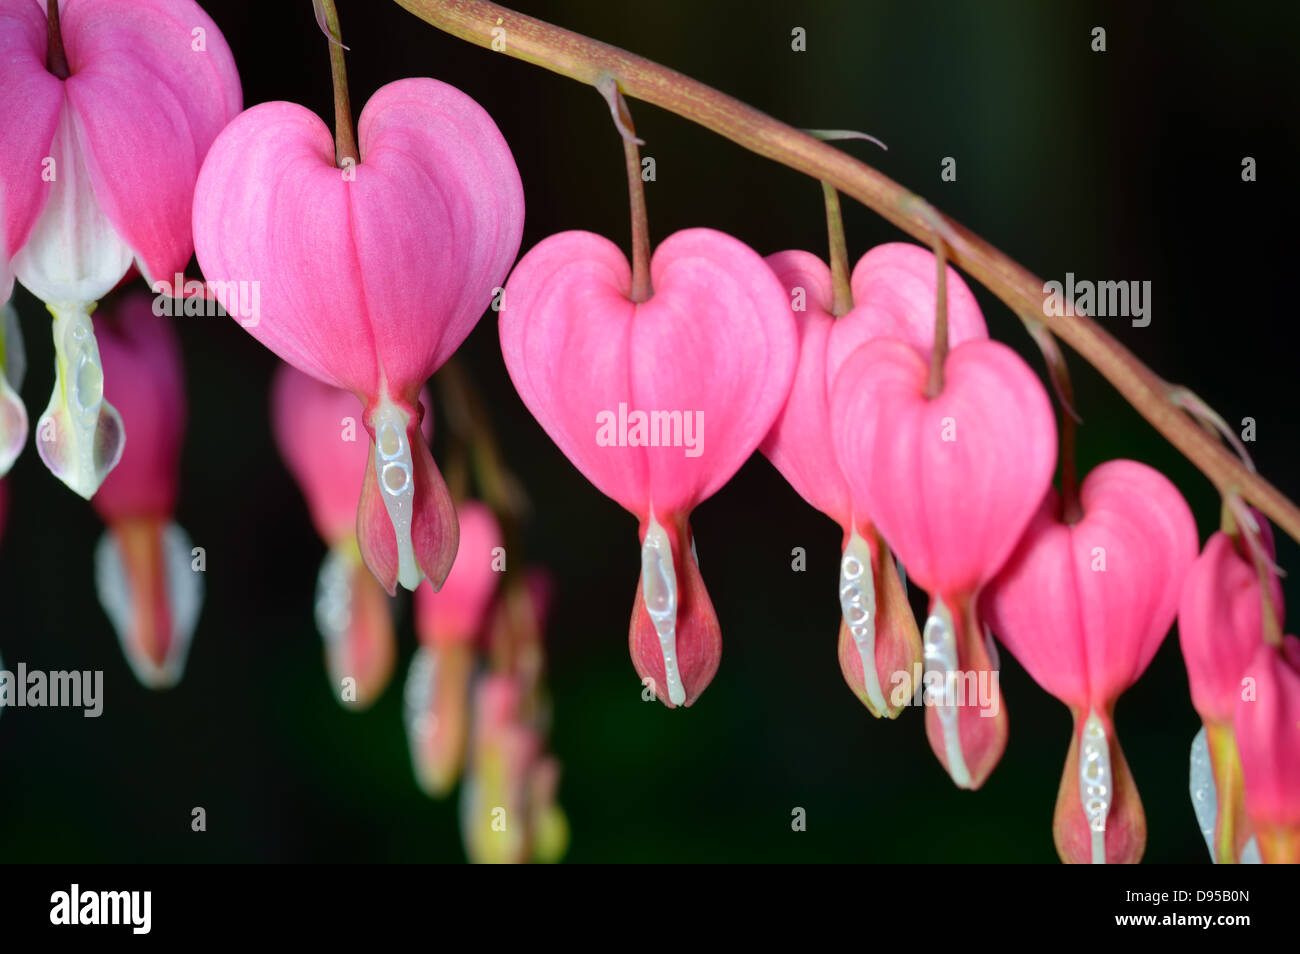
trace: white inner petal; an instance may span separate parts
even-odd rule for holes
[[[1083,728],[1079,762],[1079,790],[1081,803],[1091,831],[1091,852],[1093,864],[1106,864],[1105,837],[1107,819],[1113,800],[1113,784],[1108,739],[1104,726],[1095,711],[1090,711]]]
[[[375,466],[381,494],[395,533],[399,561],[398,580],[403,587],[413,591],[425,577],[415,558],[412,539],[412,527],[414,503],[414,468],[412,452],[406,433],[408,416],[385,396],[372,417],[375,436]]]
[[[45,303],[87,306],[109,292],[129,270],[134,253],[108,221],[94,194],[71,107],[65,102],[50,149],[52,163],[30,171],[32,189],[49,189],[49,195],[25,243],[13,257],[13,272],[20,282]],[[53,175],[53,181],[43,181],[42,173]]]
[[[953,684],[953,676],[957,671],[958,662],[954,628],[951,613],[941,598],[936,597],[924,628],[923,640],[924,671],[927,677],[932,672],[938,674],[937,684],[943,687],[942,696],[934,707],[940,723],[949,775],[959,788],[971,788],[971,778],[965,762],[960,740],[958,708],[953,700],[946,699],[947,688]],[[932,682],[926,677],[925,684]]]
[[[676,574],[670,540],[664,528],[651,516],[642,550],[643,596],[647,610],[658,636],[663,659],[669,699],[675,705],[683,705],[686,697],[678,666],[675,629],[678,599]]]

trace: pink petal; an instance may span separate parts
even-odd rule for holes
[[[1070,527],[1060,522],[1056,494],[1047,497],[1005,568],[982,594],[981,607],[990,625],[1040,685],[1078,711],[1105,711],[1145,670],[1172,624],[1182,583],[1195,558],[1196,530],[1190,510],[1176,488],[1162,474],[1136,461],[1118,460],[1104,463],[1091,472],[1080,487],[1081,520]]]
[[[1180,642],[1188,675],[1193,705],[1204,720],[1231,723],[1240,692],[1241,676],[1263,641],[1263,609],[1258,575],[1250,558],[1239,553],[1231,537],[1221,531],[1213,534],[1187,575],[1181,595],[1178,619]],[[1270,589],[1275,613],[1281,622],[1284,608],[1282,589],[1275,575],[1270,574]]]
[[[76,115],[87,151],[86,159],[95,194],[109,220],[135,252],[148,281],[167,279],[182,269],[192,253],[190,214],[195,180],[207,150],[221,129],[241,109],[242,93],[232,54],[216,25],[193,0],[82,0],[67,4],[61,23],[71,74],[65,84],[68,105]],[[195,30],[202,30],[204,50],[196,50]]]
[[[249,110],[232,122],[215,142],[198,180],[194,211],[195,246],[206,277],[214,282],[259,281],[261,316],[244,326],[276,354],[315,377],[373,400],[384,383],[394,396],[413,399],[416,388],[453,352],[486,309],[517,251],[523,220],[522,188],[509,149],[491,119],[473,100],[448,85],[429,79],[406,79],[381,88],[366,105],[359,122],[360,163],[349,171],[335,168],[332,134],[316,115],[291,103],[267,103]],[[218,288],[217,296],[225,305],[230,295]]]
[[[505,566],[502,531],[491,509],[478,501],[462,502],[457,509],[460,533],[455,560],[440,590],[435,591],[432,586],[421,585],[416,591],[415,604],[417,630],[424,645],[439,646],[454,642],[473,640],[480,631]]]
[[[33,2],[7,3],[0,13],[0,226],[0,298],[9,299],[12,277],[8,272],[8,261],[22,247],[49,194],[49,183],[42,182],[43,161],[48,155],[64,102],[63,83],[46,69],[47,27],[44,5]]]
[[[411,452],[412,473],[407,478],[414,481],[410,531],[411,543],[418,571],[428,578],[435,589],[441,586],[451,568],[457,551],[459,531],[455,509],[445,483],[419,430],[422,410],[412,407],[408,413],[410,420],[405,437]],[[357,514],[357,539],[365,563],[390,595],[395,595],[400,569],[399,541],[379,485],[375,463],[376,447],[372,436]],[[414,589],[419,581],[419,576],[408,588]],[[367,420],[367,430],[374,431]]]
[[[724,485],[765,436],[788,394],[796,360],[797,336],[783,289],[763,260],[736,239],[708,229],[690,229],[671,236],[656,250],[650,267],[655,296],[640,305],[629,301],[630,269],[621,252],[609,241],[589,233],[569,232],[547,238],[523,258],[509,280],[501,320],[502,347],[508,370],[526,405],[572,462],[603,492],[643,518],[651,505],[662,514],[686,511]],[[677,412],[683,428],[674,446],[601,446],[601,425],[625,413]],[[693,446],[685,425],[697,425]]]
[[[1247,807],[1265,863],[1300,863],[1300,639],[1287,635],[1281,647],[1261,646],[1244,674],[1250,681],[1239,696],[1234,720],[1237,744],[1244,778]]]
[[[363,424],[363,406],[354,394],[323,383],[287,365],[278,367],[272,386],[272,423],[277,446],[306,499],[318,534],[331,545],[354,536],[357,511],[367,461],[370,438]]]
[[[1036,376],[1012,350],[996,342],[970,339],[950,351],[945,362],[945,389],[931,401],[924,396],[929,367],[915,349],[896,339],[875,339],[855,350],[834,380],[831,397],[832,425],[838,460],[853,490],[914,579],[933,594],[970,594],[994,574],[1011,551],[1049,485],[1055,464],[1056,432],[1050,403]]]
[[[135,291],[95,314],[96,336],[104,369],[104,397],[117,409],[130,436],[117,467],[108,475],[91,501],[100,515],[109,522],[127,517],[167,517],[174,511],[182,437],[186,420],[186,403],[179,341],[168,319],[154,316],[150,296]]]
[[[785,250],[765,259],[789,295],[801,287],[805,294],[804,309],[792,311],[799,336],[799,359],[788,399],[760,449],[804,500],[845,527],[852,525],[851,492],[839,469],[831,441],[828,396],[827,348],[836,320],[830,311],[832,303],[831,275],[828,266],[811,253]]]

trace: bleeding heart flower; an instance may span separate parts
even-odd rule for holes
[[[459,506],[460,542],[455,561],[440,592],[424,585],[415,594],[416,629],[421,643],[410,666],[405,692],[407,734],[416,778],[427,793],[437,798],[447,793],[459,778],[467,744],[469,688],[475,661],[475,642],[485,623],[504,566],[503,533],[491,509],[478,501],[466,501]]]
[[[331,132],[315,114],[290,102],[265,103],[240,114],[217,138],[201,171],[195,194],[194,233],[199,263],[226,310],[239,315],[241,287],[256,288],[260,314],[243,316],[246,329],[285,361],[325,382],[354,392],[365,405],[363,422],[372,442],[358,516],[358,540],[365,563],[391,594],[399,583],[412,591],[426,575],[438,587],[451,567],[457,544],[456,516],[446,486],[418,429],[425,410],[417,398],[423,382],[455,351],[489,304],[517,252],[523,224],[523,189],[510,150],[491,118],[469,96],[433,79],[405,79],[380,88],[363,109],[359,124],[360,163],[338,169]]]
[[[474,726],[470,767],[461,796],[461,829],[467,855],[473,863],[522,863],[528,860],[531,852],[530,822],[532,815],[530,803],[530,780],[541,749],[541,736],[523,715],[524,697],[520,681],[512,675],[490,674],[478,680],[474,692]]]
[[[854,307],[837,320],[832,311],[832,280],[829,266],[805,251],[784,251],[765,259],[787,291],[800,336],[799,362],[787,402],[761,449],[805,501],[837,522],[845,533],[839,585],[842,614],[838,650],[841,669],[849,686],[874,715],[895,718],[906,702],[888,699],[882,689],[894,673],[911,673],[921,662],[921,639],[906,596],[905,587],[862,502],[856,500],[835,459],[828,394],[838,369],[856,347],[877,336],[902,338],[927,358],[934,334],[936,266],[933,252],[907,243],[891,243],[875,247],[860,259],[850,279]],[[948,268],[947,287],[950,343],[987,337],[982,316],[973,295],[955,271]]]
[[[272,419],[276,442],[287,465],[301,489],[318,532],[329,548],[318,574],[314,616],[324,643],[328,673],[340,699],[348,708],[365,709],[384,692],[396,661],[396,639],[386,594],[364,565],[357,542],[357,509],[367,469],[369,439],[360,425],[364,409],[355,395],[321,382],[285,364],[278,368],[272,387]],[[423,439],[432,439],[432,416],[424,418]]]
[[[242,96],[233,58],[217,26],[193,0],[66,0],[60,4],[62,48],[56,53],[50,46],[46,5],[28,0],[0,0],[0,205],[4,213],[0,253],[19,281],[46,303],[53,316],[56,379],[50,402],[37,427],[37,450],[51,471],[76,492],[89,499],[121,456],[123,438],[120,417],[104,396],[102,365],[90,316],[97,301],[121,281],[134,264],[150,282],[182,271],[191,254],[190,204],[200,163],[217,133],[240,108]]]
[[[1054,831],[1058,853],[1065,862],[1136,863],[1145,848],[1146,824],[1141,802],[1112,725],[1114,702],[1146,669],[1172,624],[1182,587],[1197,553],[1196,527],[1189,508],[1173,484],[1156,470],[1134,461],[1116,460],[1099,465],[1083,482],[1080,491],[1081,518],[1073,524],[1063,522],[1061,501],[1050,491],[1005,567],[983,592],[979,606],[994,631],[1040,685],[1071,708],[1075,726],[1056,805]]]
[[[16,310],[9,301],[0,306],[0,478],[7,474],[26,442],[28,427],[27,412],[19,394],[26,367],[25,352]]]
[[[797,357],[797,334],[782,287],[760,256],[732,237],[707,229],[689,229],[669,237],[656,249],[649,269],[654,295],[641,303],[631,301],[631,268],[621,251],[610,241],[587,232],[567,232],[547,238],[523,257],[507,283],[500,324],[502,349],[509,372],[522,400],[562,451],[595,486],[638,517],[642,544],[642,572],[628,638],[634,663],[644,682],[670,707],[693,704],[716,672],[721,650],[719,626],[700,575],[688,518],[693,508],[727,482],[767,434],[788,393]]]
[[[1194,706],[1204,722],[1204,732],[1198,734],[1194,747],[1204,746],[1214,789],[1213,833],[1209,846],[1213,860],[1227,863],[1240,861],[1251,837],[1243,795],[1243,782],[1233,728],[1235,710],[1242,691],[1242,676],[1264,640],[1263,605],[1258,575],[1243,540],[1218,531],[1210,537],[1184,582],[1179,611],[1179,634]],[[1270,595],[1280,623],[1283,613],[1283,593],[1276,577],[1270,573]],[[1273,545],[1267,521],[1256,513],[1266,552],[1272,557]]]
[[[1234,721],[1236,742],[1244,778],[1246,807],[1258,841],[1261,857],[1267,863],[1300,864],[1300,639],[1288,634],[1280,646],[1262,645],[1244,674],[1245,685],[1237,701]]]
[[[1056,456],[1056,431],[1050,403],[1037,378],[1016,354],[999,342],[969,339],[947,352],[942,392],[927,398],[927,357],[902,340],[877,338],[857,348],[837,373],[831,391],[832,434],[840,467],[854,493],[915,580],[931,594],[931,611],[923,633],[927,708],[927,735],[935,752],[958,787],[978,788],[995,766],[1006,744],[1007,721],[997,682],[995,654],[976,613],[975,596],[1007,558],[1050,483]],[[922,691],[905,673],[894,691],[899,701]],[[954,691],[974,681],[980,686],[979,706]]]
[[[106,375],[106,394],[131,430],[131,439],[118,463],[91,502],[108,527],[95,551],[95,580],[100,602],[113,625],[130,666],[141,683],[151,688],[171,688],[182,676],[203,599],[203,583],[189,535],[172,520],[176,499],[181,446],[187,418],[180,345],[169,322],[153,315],[151,297],[135,291],[104,307],[99,318],[99,349]]]

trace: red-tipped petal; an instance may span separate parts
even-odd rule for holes
[[[150,689],[170,688],[181,679],[202,600],[201,576],[191,568],[191,542],[182,529],[159,518],[134,518],[115,522],[97,547],[95,558],[96,587],[99,599],[118,636],[125,656],[138,680]]]
[[[1059,856],[1066,863],[1116,863],[1133,864],[1140,861],[1146,845],[1146,821],[1136,785],[1115,735],[1109,714],[1093,712],[1082,718],[1076,711],[1072,740],[1058,792],[1053,828],[1055,842]]]
[[[423,791],[431,797],[442,797],[452,789],[459,778],[464,763],[469,731],[469,691],[474,662],[474,649],[467,643],[452,643],[440,648],[420,646],[412,660],[405,691],[405,720],[414,773]]]
[[[629,646],[635,668],[644,683],[670,708],[693,705],[716,673],[721,655],[720,627],[696,563],[692,536],[686,516],[669,519],[662,525],[652,516],[642,528],[643,558],[629,634]]]
[[[874,716],[894,719],[912,700],[914,675],[922,661],[921,637],[893,556],[875,531],[868,527],[864,536],[851,531],[846,537],[844,557],[841,562],[841,605],[844,612],[839,630],[838,657],[842,673],[852,691]],[[875,682],[869,688],[864,678],[863,654],[870,654],[874,660]],[[863,579],[853,571],[865,565],[864,558],[869,551],[871,578]],[[851,587],[856,581],[857,603],[846,604],[846,585]],[[867,587],[873,592],[868,603]],[[858,607],[866,608],[865,617]]]
[[[998,669],[989,656],[989,641],[969,599],[955,600],[952,613],[938,597],[933,603],[924,634],[926,733],[934,752],[958,788],[978,789],[995,768],[1007,744],[1008,721],[1000,690]]]
[[[394,630],[387,599],[380,586],[362,563],[352,543],[348,542],[328,552],[318,577],[315,610],[317,625],[323,638],[327,665],[333,690],[346,707],[359,710],[369,707],[387,687],[395,663],[396,649]],[[349,679],[355,692],[347,692]]]
[[[390,595],[395,595],[398,582],[413,591],[425,576],[437,590],[442,585],[454,561],[460,536],[455,510],[448,489],[419,430],[419,410],[406,410],[385,400],[367,414],[367,428],[373,434],[358,511],[357,537],[364,562]]]

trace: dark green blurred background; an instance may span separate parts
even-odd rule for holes
[[[520,2],[528,12],[628,48],[688,73],[798,126],[864,129],[889,143],[887,154],[861,142],[844,146],[927,198],[1043,277],[1152,280],[1153,322],[1143,329],[1112,319],[1106,327],[1165,378],[1192,386],[1230,421],[1257,419],[1257,465],[1288,495],[1297,497],[1292,275],[1297,133],[1294,52],[1300,8],[1284,3],[750,2]],[[454,802],[431,803],[414,786],[402,730],[400,685],[415,640],[403,611],[399,675],[373,711],[352,715],[333,701],[311,612],[322,550],[269,435],[266,392],[274,358],[229,319],[180,319],[192,408],[178,520],[207,551],[207,597],[184,682],[166,694],[142,689],[129,673],[91,587],[94,512],[47,474],[30,446],[10,476],[11,514],[0,548],[0,650],[8,667],[105,669],[105,715],[90,721],[74,710],[6,710],[0,723],[0,860],[461,860]],[[1011,743],[983,791],[957,792],[929,751],[919,710],[891,724],[874,721],[844,686],[836,661],[838,528],[803,503],[761,456],[754,459],[694,519],[702,570],[723,627],[725,651],[716,681],[689,712],[643,703],[625,642],[640,560],[634,519],[594,490],[553,446],[512,391],[489,312],[461,352],[488,398],[511,466],[524,478],[536,509],[519,559],[546,564],[559,582],[549,641],[562,800],[573,826],[570,860],[1055,861],[1050,818],[1070,732],[1069,713],[1003,655]],[[558,229],[590,228],[626,245],[628,221],[620,143],[594,90],[448,37],[382,0],[339,0],[355,111],[383,82],[428,74],[462,87],[493,114],[517,157],[529,204],[524,249]],[[667,113],[632,102],[636,126],[658,168],[647,195],[653,240],[696,224],[728,230],[764,254],[791,247],[826,252],[819,186]],[[1187,793],[1188,746],[1197,726],[1174,636],[1117,709],[1118,732],[1147,809],[1150,861],[1206,861]],[[327,54],[308,0],[204,2],[226,35],[243,76],[245,104],[289,98],[331,116]],[[1123,455],[1161,467],[1185,492],[1205,536],[1218,522],[1213,488],[1095,374],[1074,359],[1082,468]],[[53,380],[47,317],[25,291],[19,297],[31,368],[23,394],[35,418]],[[845,204],[851,257],[901,235],[866,210]],[[1017,319],[978,287],[991,331],[1042,367]],[[191,807],[207,808],[208,832],[190,832]],[[1259,182],[1241,182],[1241,157],[1256,157]],[[941,157],[957,158],[958,181],[940,182]],[[1107,53],[1090,51],[1091,27],[1107,28]],[[807,573],[790,571],[792,547],[808,549]],[[790,51],[792,27],[807,29],[807,53]],[[807,832],[791,832],[792,808],[807,809]],[[1297,546],[1283,539],[1279,562],[1297,567]]]

